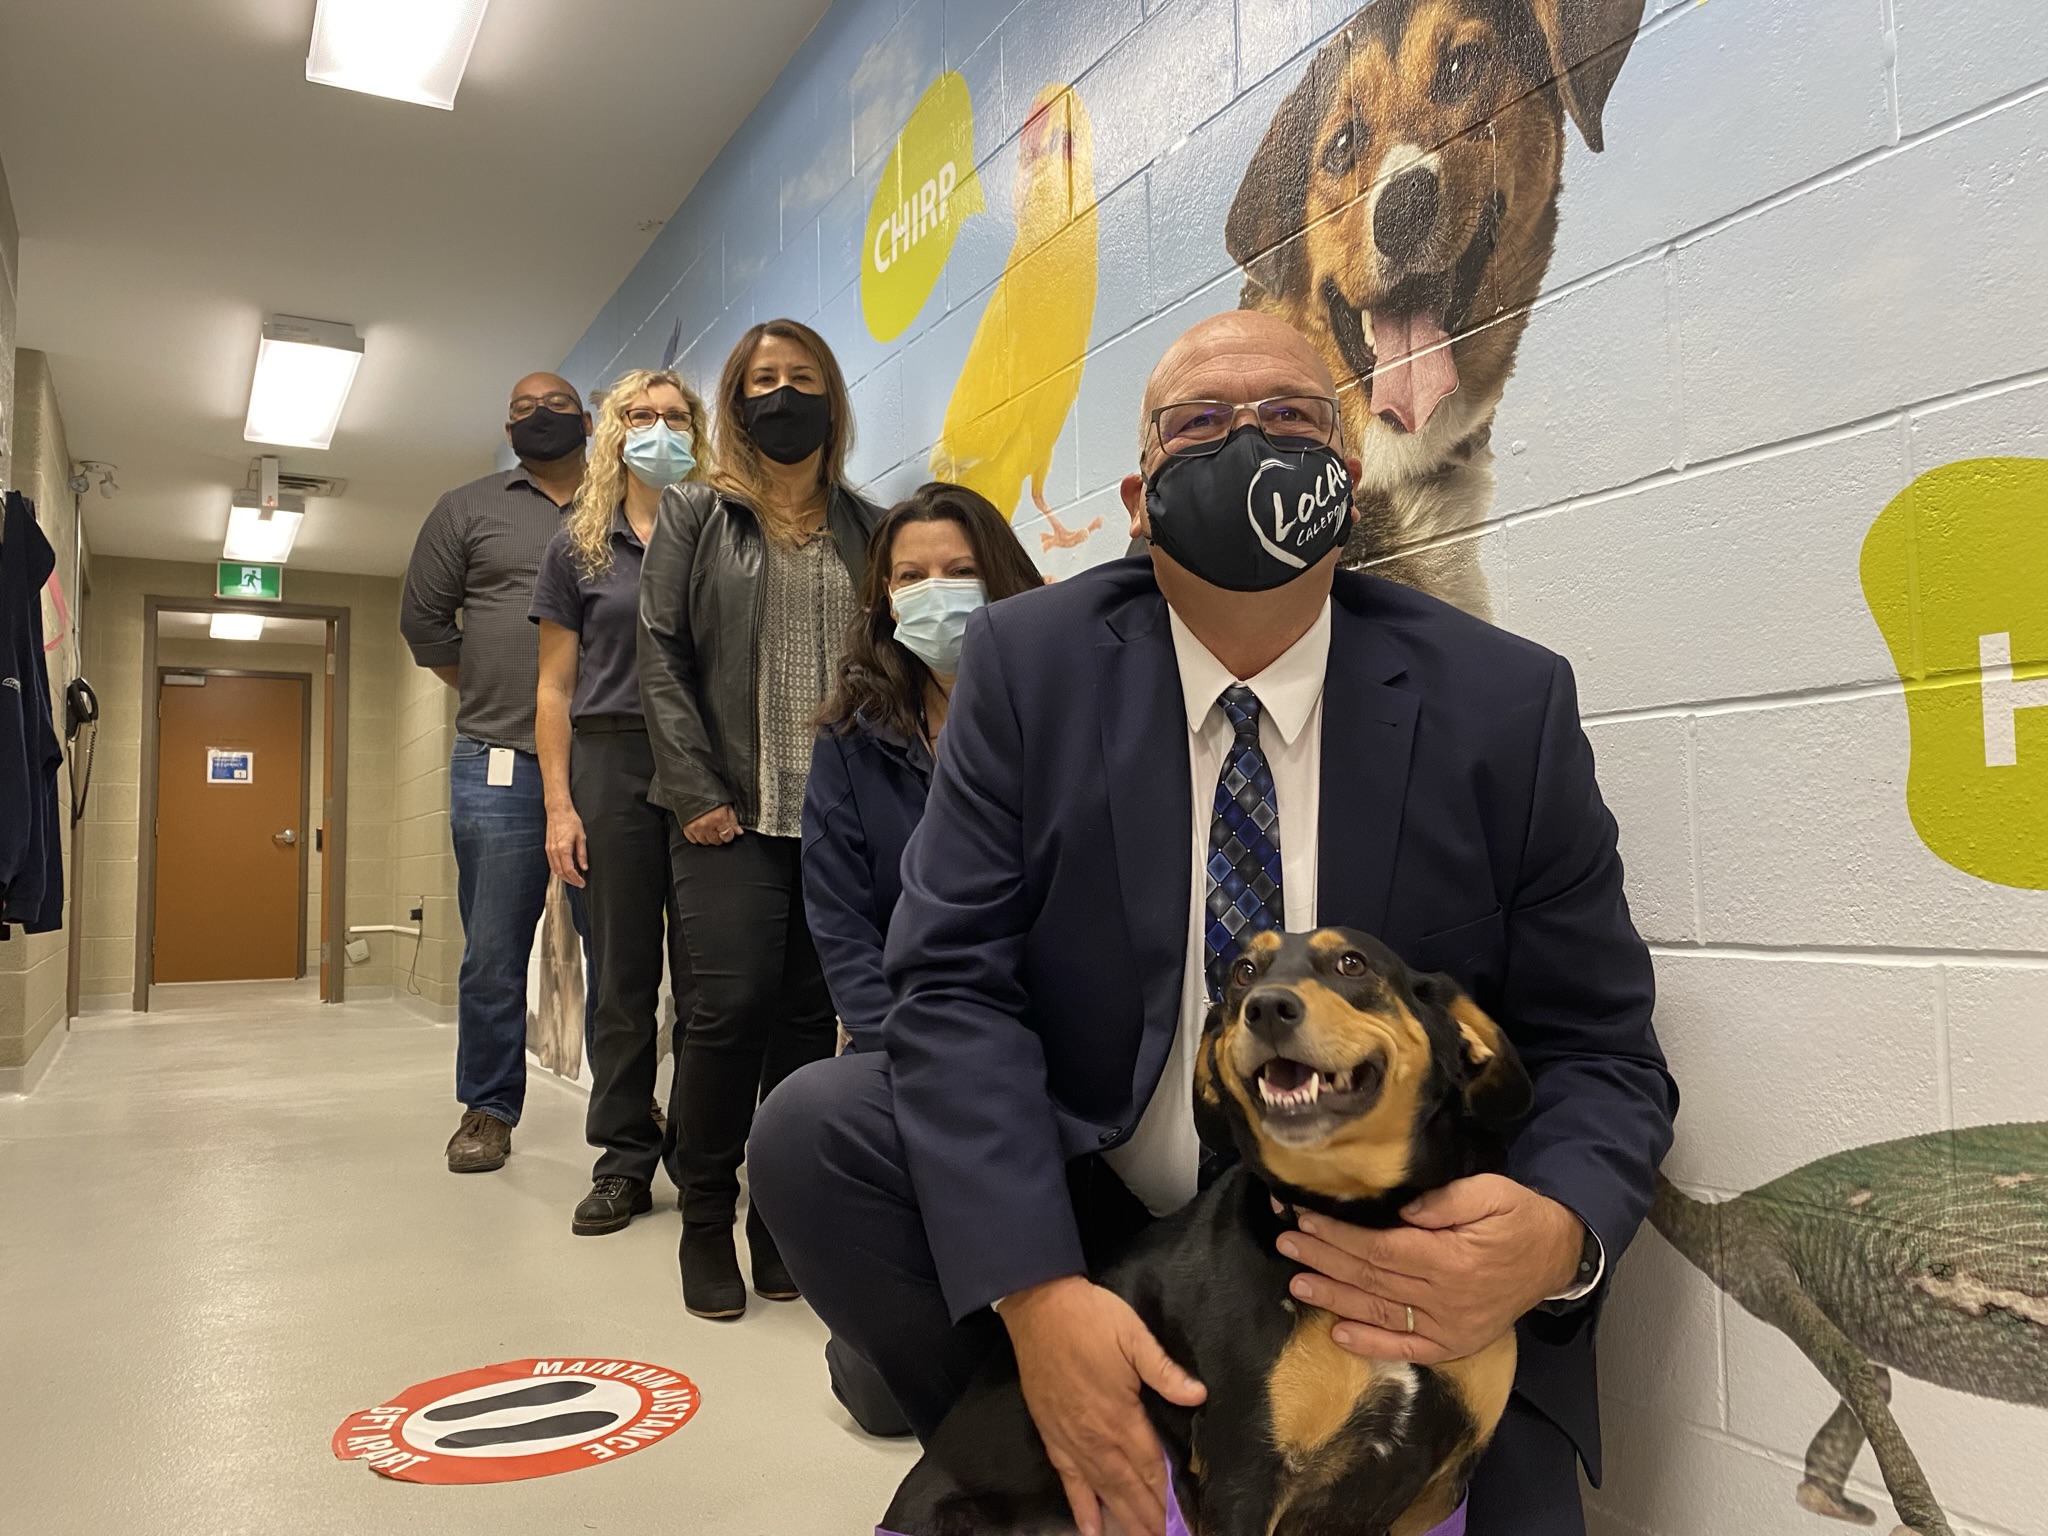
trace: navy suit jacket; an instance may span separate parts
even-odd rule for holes
[[[883,965],[883,944],[900,892],[900,866],[904,850],[924,811],[933,765],[921,742],[909,742],[857,716],[846,733],[823,732],[815,744],[803,810],[802,879],[808,924],[837,1013],[856,1051],[881,1050],[881,1029],[892,1001]]]
[[[895,1001],[884,1027],[899,1129],[945,1297],[956,1319],[1010,1292],[1085,1268],[1063,1170],[1067,1160],[1126,1140],[1159,1080],[1177,1025],[1189,924],[1193,818],[1185,712],[1165,603],[1146,558],[1124,559],[974,614],[924,819],[908,846],[885,956]],[[1408,588],[1358,573],[1337,573],[1323,707],[1317,920],[1376,934],[1415,968],[1452,974],[1512,1038],[1534,1080],[1535,1106],[1511,1146],[1511,1175],[1577,1212],[1617,1261],[1647,1211],[1677,1102],[1652,1026],[1653,971],[1626,909],[1614,821],[1600,798],[1569,667],[1560,657]],[[1519,1390],[1572,1437],[1597,1477],[1597,1413],[1588,1309],[1525,1322]]]

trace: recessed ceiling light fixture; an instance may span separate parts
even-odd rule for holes
[[[263,633],[265,619],[263,614],[233,612],[216,612],[211,615],[209,626],[210,638],[221,640],[252,641],[259,640]]]
[[[238,494],[232,508],[222,555],[223,559],[250,563],[281,564],[287,562],[303,517],[301,512],[280,509],[265,518],[260,507],[244,504],[244,494]]]
[[[329,448],[363,354],[363,341],[350,325],[278,315],[263,325],[245,428],[246,441],[325,450]]]
[[[248,563],[281,564],[287,561],[304,517],[304,497],[280,493],[277,488],[279,474],[278,461],[273,456],[258,460],[260,489],[233,493],[222,559]]]
[[[306,72],[310,82],[451,110],[489,0],[318,0]]]

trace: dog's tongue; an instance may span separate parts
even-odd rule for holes
[[[1448,336],[1439,318],[1427,312],[1394,315],[1375,312],[1370,316],[1375,363],[1371,384],[1371,406],[1376,414],[1410,434],[1421,431],[1441,401],[1457,390],[1459,379]]]

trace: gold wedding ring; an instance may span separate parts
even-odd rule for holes
[[[1412,1334],[1416,1331],[1415,1322],[1415,1313],[1412,1305],[1405,1305],[1406,1319],[1406,1332]]]

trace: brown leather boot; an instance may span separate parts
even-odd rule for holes
[[[512,1126],[483,1111],[468,1111],[463,1116],[454,1135],[447,1146],[447,1166],[452,1173],[473,1173],[497,1170],[504,1165],[510,1152]]]

